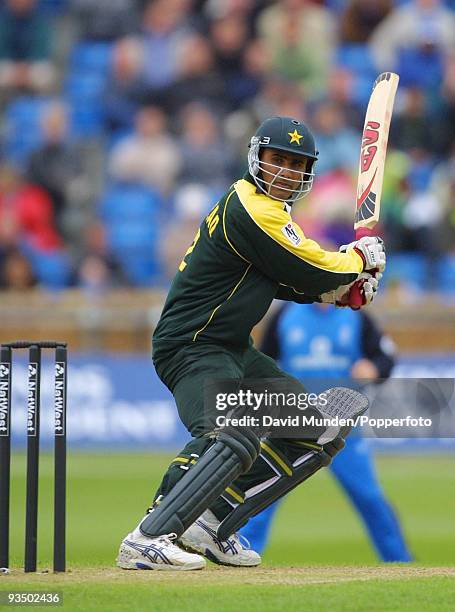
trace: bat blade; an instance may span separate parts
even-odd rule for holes
[[[357,194],[354,224],[356,239],[374,234],[373,229],[379,220],[384,170],[388,138],[395,96],[399,81],[399,76],[391,72],[384,72],[379,75],[374,83],[366,113],[361,145],[358,176]],[[351,288],[349,296],[349,303],[352,309],[359,309],[363,303],[362,289],[363,281],[357,281]]]
[[[356,232],[356,239],[368,234],[371,229],[376,225],[379,219],[383,179],[387,145],[394,100],[400,76],[391,72],[384,72],[379,75],[374,83],[366,113],[361,145],[358,176],[356,207],[354,221],[354,228]]]

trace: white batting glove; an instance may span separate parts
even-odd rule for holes
[[[346,245],[342,245],[339,249],[340,252],[345,252],[353,248],[362,258],[364,262],[364,271],[376,269],[383,273],[386,263],[386,255],[383,240],[379,237],[364,237],[359,240],[350,243]]]
[[[379,281],[383,275],[379,272],[372,274],[365,272],[358,276],[358,281],[364,279],[365,279],[361,287],[361,292],[365,301],[363,305],[367,305],[371,303],[376,295],[378,289]]]

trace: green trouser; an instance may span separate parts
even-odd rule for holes
[[[165,496],[185,473],[190,468],[212,443],[213,428],[208,417],[212,416],[212,423],[217,413],[215,406],[204,405],[204,383],[209,379],[228,379],[241,380],[245,378],[255,379],[270,378],[278,379],[284,378],[292,382],[303,394],[305,390],[298,380],[290,376],[278,367],[275,361],[251,346],[243,350],[228,349],[220,345],[204,343],[186,345],[178,351],[166,351],[159,347],[154,347],[153,359],[158,375],[173,393],[180,418],[193,438],[171,463],[155,496]],[[249,471],[236,479],[210,508],[221,521],[232,509],[231,503],[236,503],[243,499],[245,491],[264,482],[270,478],[276,476],[276,469],[284,469],[302,454],[302,446],[294,440],[274,439],[270,442],[261,443],[261,453]]]

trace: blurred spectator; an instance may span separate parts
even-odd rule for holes
[[[443,81],[434,105],[434,113],[431,119],[432,125],[432,132],[435,136],[435,145],[438,153],[442,155],[446,155],[450,153],[455,131],[455,52],[447,58]]]
[[[455,49],[455,14],[450,10],[446,8],[441,0],[413,0],[402,6],[395,7],[389,15],[377,26],[370,39],[372,51],[379,68],[385,70],[398,70],[403,80],[407,80],[409,71],[410,82],[426,83],[427,74],[430,68],[437,72],[441,55]]]
[[[48,106],[41,120],[42,125],[43,145],[33,152],[29,158],[27,175],[30,181],[44,188],[52,200],[55,219],[59,230],[63,232],[63,218],[70,194],[77,189],[77,181],[83,178],[83,167],[80,149],[68,139],[67,110],[63,104],[56,102]]]
[[[261,123],[264,119],[277,113],[277,109],[284,105],[291,97],[293,100],[298,99],[303,105],[303,99],[301,93],[297,84],[292,81],[283,78],[272,73],[264,80],[263,85],[255,97],[250,102],[250,109],[257,123]],[[302,115],[302,119],[306,118]]]
[[[442,248],[447,251],[453,250],[455,245],[455,137],[452,133],[453,138],[450,156],[436,167],[431,177],[430,190],[432,194],[436,197],[440,208],[443,212],[443,219],[440,225],[439,238]]]
[[[181,114],[182,130],[182,136],[179,143],[182,157],[182,165],[178,181],[183,183],[196,182],[201,183],[209,187],[215,192],[222,192],[229,184],[232,179],[232,170],[234,162],[233,154],[223,139],[217,118],[207,107],[199,103],[191,103],[183,109]]]
[[[103,98],[106,126],[110,132],[122,132],[133,128],[135,116],[141,103],[145,97],[145,89],[141,77],[144,59],[142,46],[135,38],[124,38],[115,43],[112,56],[112,67]]]
[[[126,137],[113,147],[108,164],[108,169],[112,177],[119,180],[136,182],[156,188],[164,195],[169,195],[170,190],[174,187],[175,180],[181,166],[181,162],[179,148],[167,130],[166,115],[158,106],[148,106],[141,109],[135,117],[135,132],[130,136]]]
[[[433,131],[428,129],[431,123],[430,116],[427,110],[426,103],[426,99],[422,90],[417,87],[412,87],[401,91],[403,100],[401,108],[398,108],[394,116],[390,139],[390,143],[397,148],[406,151],[416,148],[422,148],[434,151],[435,147]]]
[[[198,228],[204,217],[209,212],[215,201],[209,189],[204,185],[194,183],[183,185],[177,189],[174,202],[174,215],[171,223],[167,226],[162,234],[159,248],[166,279],[171,280],[177,272],[180,263],[188,247],[192,243]]]
[[[403,224],[404,230],[402,249],[410,251],[420,251],[431,258],[435,257],[440,254],[441,246],[438,235],[438,230],[444,214],[442,203],[430,189],[430,184],[433,168],[432,158],[425,149],[413,149],[411,156],[411,161],[406,180],[408,191],[407,200],[403,212]]]
[[[126,286],[128,283],[119,263],[107,247],[106,234],[104,227],[99,222],[93,222],[85,229],[83,242],[84,244],[84,253],[77,264],[73,280],[73,284],[91,293],[100,293],[110,288],[117,286]]]
[[[247,24],[242,18],[234,13],[232,13],[211,22],[209,34],[215,53],[217,71],[222,74],[225,81],[228,95],[232,95],[236,99],[236,89],[243,73],[244,59],[244,53],[249,41],[249,34]]]
[[[358,104],[354,98],[355,94],[355,74],[346,67],[336,66],[329,73],[326,96],[327,99],[334,102],[342,111],[348,126],[360,131],[363,127],[365,112],[365,107]]]
[[[112,41],[120,37],[127,35],[136,31],[138,26],[137,4],[135,0],[71,0],[70,8],[77,25],[78,30],[77,35],[79,39],[97,41]]]
[[[242,70],[237,81],[229,92],[230,102],[233,108],[241,107],[247,103],[259,92],[271,70],[271,60],[270,55],[263,41],[259,39],[253,39],[245,49],[243,56]]]
[[[393,7],[393,0],[349,0],[341,16],[340,31],[340,41],[343,43],[366,43],[372,32],[387,15],[389,14]]]
[[[258,30],[271,54],[273,68],[281,75],[287,78],[297,80],[303,85],[306,98],[317,97],[324,89],[335,46],[335,19],[328,9],[314,4],[307,0],[282,0],[265,9],[259,17],[258,22]]]
[[[36,0],[5,0],[5,4],[0,14],[0,88],[11,93],[26,92],[47,92],[53,84],[55,77],[55,68],[52,64],[51,58],[53,35],[52,25],[37,5]]]
[[[182,44],[194,30],[190,16],[191,0],[154,0],[147,4],[144,11],[141,24],[144,61],[142,77],[151,94],[155,91],[168,86],[175,81],[178,75]]]
[[[390,252],[403,250],[403,223],[402,218],[408,195],[407,177],[411,163],[409,155],[403,152],[389,146],[385,165],[381,207],[381,227],[384,228],[384,238],[386,242],[388,251]]]
[[[25,182],[17,171],[4,163],[0,168],[0,247],[10,248],[24,245],[38,252],[50,252],[59,249],[61,245],[61,240],[55,228],[52,203],[49,197],[42,188]]]
[[[227,95],[230,93],[219,73],[215,71],[213,50],[208,40],[199,35],[192,35],[182,42],[178,74],[176,81],[165,91],[162,97],[166,102],[166,109],[169,114],[177,114],[184,104],[193,101],[204,102],[216,108],[219,114],[227,109]]]
[[[279,102],[274,113],[278,115],[292,117],[298,117],[305,121],[308,121],[307,111],[301,95],[290,95],[290,96]]]
[[[329,101],[321,103],[316,107],[312,121],[313,132],[319,153],[319,158],[316,166],[319,175],[341,168],[353,173],[357,171],[358,163],[360,135],[347,125],[342,109],[334,102]]]
[[[224,17],[233,16],[245,23],[247,27],[249,36],[252,37],[256,34],[256,23],[258,14],[262,10],[265,3],[258,0],[207,0],[204,4],[204,11],[209,20],[223,19]]]
[[[38,283],[28,259],[15,247],[7,249],[4,253],[0,253],[0,288],[9,290],[22,291],[32,288]]]

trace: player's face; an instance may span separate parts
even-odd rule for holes
[[[262,163],[261,168],[264,180],[271,185],[269,189],[269,196],[285,200],[290,199],[296,189],[300,189],[303,177],[303,173],[307,172],[307,165],[308,159],[304,156],[284,151],[267,148],[264,148],[261,152],[260,158]]]

